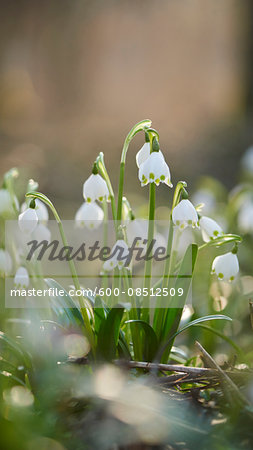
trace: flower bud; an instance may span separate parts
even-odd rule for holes
[[[97,229],[101,224],[104,218],[104,213],[101,207],[99,206],[94,202],[90,203],[86,202],[84,202],[78,210],[75,216],[75,220],[77,227],[81,228],[85,226],[86,228],[93,229]]]
[[[181,230],[182,230],[188,226],[190,226],[194,228],[199,226],[198,221],[198,215],[193,205],[189,200],[183,198],[173,210],[172,213],[172,218],[174,225],[178,226]]]
[[[27,269],[24,267],[20,267],[17,271],[14,278],[14,283],[17,288],[27,288],[29,285],[29,275]]]
[[[212,266],[212,273],[216,273],[216,276],[217,274],[219,280],[229,281],[233,281],[236,275],[238,274],[239,270],[239,265],[237,255],[231,252],[230,252],[223,255],[217,256],[214,260]]]

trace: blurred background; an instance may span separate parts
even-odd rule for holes
[[[39,180],[39,189],[57,203],[64,218],[71,218],[82,200],[82,184],[89,175],[92,164],[99,151],[104,151],[108,170],[116,190],[121,148],[126,135],[133,124],[145,118],[152,119],[153,125],[160,133],[162,149],[170,166],[174,185],[178,179],[187,179],[191,190],[200,174],[214,176],[230,188],[236,183],[238,163],[245,149],[253,142],[252,117],[253,84],[252,71],[253,3],[249,0],[191,0],[187,1],[163,0],[106,0],[62,0],[35,2],[31,0],[1,1],[0,36],[0,158],[1,175],[12,166],[18,166],[26,177]],[[143,142],[143,136],[137,136],[130,148],[127,163],[126,192],[135,193],[140,202],[147,189],[141,188],[136,175],[135,154]],[[168,190],[163,185],[160,192],[164,203]],[[19,190],[21,197],[26,189],[20,180]]]

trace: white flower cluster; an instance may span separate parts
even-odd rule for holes
[[[208,242],[221,236],[224,234],[222,229],[218,223],[212,219],[206,216],[202,216],[199,220],[197,212],[192,203],[188,200],[182,199],[172,211],[172,219],[175,226],[182,230],[189,226],[193,228],[200,227],[200,228],[204,242]],[[228,281],[233,281],[238,273],[239,271],[239,265],[237,255],[231,252],[217,257],[213,260],[212,269],[212,273],[216,273],[219,280]]]

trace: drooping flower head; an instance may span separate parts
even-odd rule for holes
[[[109,193],[108,188],[106,182],[101,176],[98,172],[98,168],[96,163],[95,162],[92,171],[92,173],[88,179],[85,182],[83,186],[83,196],[85,200],[89,203],[91,202],[95,202],[96,200],[101,201],[104,199],[108,200],[109,198]]]
[[[27,208],[24,212],[19,215],[18,220],[18,224],[21,231],[22,232],[27,234],[31,234],[35,229],[38,223],[38,218],[37,214],[35,210],[35,199],[30,202],[29,208]]]
[[[97,229],[101,224],[104,218],[104,213],[101,207],[94,202],[90,203],[86,202],[84,202],[81,206],[76,213],[75,218],[75,220],[77,227],[81,228],[85,226],[86,228],[91,229]]]
[[[198,219],[198,215],[196,210],[191,202],[187,199],[183,199],[176,205],[172,211],[172,220],[174,224],[182,230],[187,227],[189,226],[193,228],[197,227],[199,226]]]
[[[137,155],[136,158],[137,165],[139,165],[139,172],[138,176],[142,187],[150,183],[154,183],[158,186],[160,183],[164,183],[171,187],[172,187],[170,171],[162,153],[159,148],[159,143],[155,137],[152,142],[152,152],[148,152],[148,148],[146,144],[150,146],[150,142],[145,144]]]
[[[35,199],[35,209],[38,219],[40,223],[45,224],[47,223],[49,217],[48,210],[46,206],[41,200],[37,199]],[[26,202],[24,202],[21,206],[21,213],[22,213],[29,208]]]
[[[219,226],[217,222],[210,218],[206,216],[202,216],[199,221],[201,231],[203,240],[207,242],[220,236],[222,236],[223,232],[221,227]]]
[[[216,273],[216,276],[217,274],[219,280],[227,281],[231,281],[230,282],[234,280],[239,271],[239,266],[238,259],[236,254],[232,252],[230,252],[223,255],[217,256],[214,260],[212,266],[212,273]]]

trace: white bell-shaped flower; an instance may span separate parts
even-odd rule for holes
[[[43,224],[46,224],[48,220],[49,216],[48,210],[46,206],[41,200],[37,199],[35,199],[35,209],[39,222]],[[28,210],[28,206],[26,202],[24,202],[21,206],[21,212],[24,212],[27,208]]]
[[[178,226],[181,230],[182,230],[188,226],[190,226],[194,228],[199,226],[198,221],[198,215],[196,210],[191,202],[187,199],[182,199],[178,204],[173,210],[172,213],[172,218],[174,225]]]
[[[0,249],[0,276],[8,275],[11,271],[12,267],[12,261],[8,251],[4,250],[5,249]]]
[[[249,200],[247,200],[241,207],[239,210],[238,215],[238,225],[240,230],[244,233],[252,233],[253,231],[253,202]]]
[[[128,246],[124,240],[119,238],[112,248],[111,253],[111,257],[103,263],[103,270],[106,271],[110,271],[117,267],[120,269],[127,266],[125,266],[129,253],[129,249]]]
[[[33,239],[38,240],[36,241],[40,242],[45,240],[49,242],[51,241],[51,233],[49,229],[44,224],[40,223],[39,223],[35,229],[33,233]]]
[[[0,215],[4,217],[8,217],[8,216],[13,214],[14,213],[13,204],[10,192],[7,189],[3,188],[1,189],[0,190]],[[17,199],[15,195],[13,198],[17,211],[19,208],[19,204]]]
[[[29,285],[29,275],[27,269],[24,267],[19,267],[19,268],[16,273],[14,279],[14,285],[18,288],[27,288]]]
[[[212,273],[216,273],[216,276],[217,274],[219,280],[228,281],[233,281],[236,275],[238,274],[239,270],[239,265],[237,255],[231,252],[230,252],[223,255],[217,256],[214,260],[212,266]]]
[[[88,179],[85,182],[83,186],[83,195],[84,199],[88,202],[95,202],[96,200],[103,201],[104,197],[107,201],[109,197],[109,193],[107,185],[105,181],[98,173],[96,174],[92,173]]]
[[[19,215],[18,220],[19,227],[22,233],[31,234],[35,229],[38,223],[38,217],[36,212],[34,208],[29,208]]]
[[[223,234],[222,228],[217,224],[217,222],[210,218],[206,216],[202,216],[199,221],[201,231],[203,240],[207,242],[220,236]]]
[[[148,157],[139,167],[139,179],[141,182],[141,186],[144,186],[149,183],[154,183],[158,186],[161,182],[166,184],[171,187],[172,187],[170,172],[169,168],[160,150],[159,152],[153,151]]]
[[[86,202],[84,202],[78,210],[75,216],[75,220],[77,227],[81,228],[85,226],[86,228],[93,229],[97,229],[101,224],[104,218],[104,213],[101,207],[94,202],[90,203]]]
[[[145,142],[141,149],[137,152],[136,157],[136,163],[138,168],[140,168],[141,164],[145,162],[148,158],[150,155],[150,144],[149,142]],[[162,157],[164,160],[164,157],[161,151],[159,149],[159,153]]]

